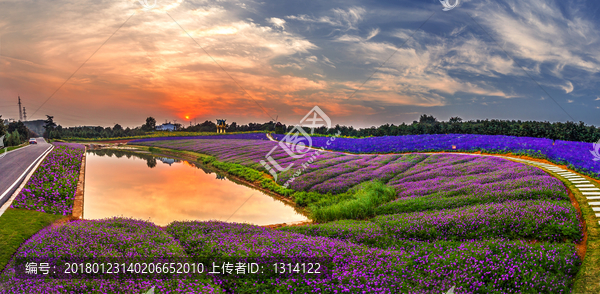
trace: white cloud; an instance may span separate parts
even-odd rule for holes
[[[322,56],[323,60],[323,63],[331,67],[336,68],[336,67],[333,62],[330,61],[326,56]]]
[[[568,82],[567,80],[566,85],[559,85],[557,86],[564,90],[567,94],[572,92],[574,89],[574,88],[573,84],[569,81]]]
[[[575,100],[570,100],[570,99],[566,101],[569,103],[573,103],[574,101]]]
[[[371,31],[368,35],[366,39],[366,40],[370,40],[371,39],[380,33],[380,29],[378,28],[372,30]]]
[[[312,17],[304,14],[300,15],[294,15],[286,16],[287,19],[311,23],[316,23],[327,24],[331,26],[338,27],[343,27],[346,31],[351,30],[357,30],[357,24],[363,20],[366,12],[364,8],[355,6],[346,9],[338,8],[330,10],[328,15],[326,15],[319,17]]]
[[[599,29],[594,22],[575,6],[567,6],[562,10],[555,1],[535,0],[524,1],[518,0],[507,0],[511,10],[503,9],[493,1],[479,2],[476,9],[478,16],[474,16],[499,42],[509,53],[538,64],[542,63],[552,65],[554,75],[560,77],[567,67],[594,73],[600,72],[600,51],[596,49],[600,44],[600,38]]]
[[[598,97],[594,100],[596,101],[600,101],[600,97]]]
[[[274,17],[270,18],[268,18],[267,21],[273,25],[273,26],[278,28],[285,29],[285,25],[286,21],[282,19]]]

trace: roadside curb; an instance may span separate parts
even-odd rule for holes
[[[84,145],[84,151],[81,164],[79,178],[77,185],[77,189],[75,194],[73,207],[72,211],[72,215],[74,218],[81,219],[83,218],[83,212],[84,194],[85,178],[86,156],[87,146]]]

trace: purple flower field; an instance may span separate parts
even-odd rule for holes
[[[68,223],[60,227],[43,229],[23,244],[13,258],[79,258],[83,257],[96,258],[104,257],[119,258],[144,257],[148,258],[169,257],[182,257],[186,256],[185,252],[178,242],[160,228],[149,222],[118,218],[96,221],[80,220]],[[1,275],[0,293],[144,293],[150,288],[155,286],[155,293],[223,293],[209,279],[193,280],[182,280],[172,279],[168,280],[146,279],[53,279],[23,279],[13,276],[15,269],[11,262]]]
[[[328,137],[312,137],[312,146],[316,148],[324,147],[329,150],[356,153],[399,153],[433,151],[467,151],[510,152],[520,154],[526,154],[536,157],[546,158],[552,162],[569,165],[578,171],[585,173],[596,178],[600,178],[600,166],[589,151],[593,149],[593,143],[556,140],[555,145],[551,139],[541,138],[505,136],[501,135],[438,134],[434,135],[417,135],[374,137],[357,139],[353,138],[337,138],[327,146]],[[285,135],[273,135],[274,139],[281,140]],[[455,150],[451,149],[454,144]]]
[[[72,214],[73,203],[77,187],[82,158],[84,151],[84,146],[79,144],[65,143],[55,143],[55,148],[50,152],[37,169],[21,192],[15,199],[11,205],[12,208],[18,208],[39,211],[53,214],[66,215]]]
[[[565,189],[562,183],[539,169],[499,158],[448,154],[352,155],[330,152],[318,157],[305,171],[290,184],[290,188],[299,191],[314,191],[322,193],[341,193],[364,181],[381,180],[399,189],[399,196],[413,195],[427,195],[433,192],[449,191],[453,196],[480,193],[506,194],[515,189],[527,190],[527,193],[551,194],[554,198],[564,198]],[[265,156],[277,143],[268,141],[228,140],[184,140],[150,141],[138,143],[142,145],[194,151],[214,156],[219,160],[242,165],[265,171],[258,161],[265,160]],[[295,164],[289,170],[280,174],[277,182],[281,184],[290,178],[303,163],[307,162],[307,158],[297,159],[290,158],[281,148],[277,148],[271,155],[281,166],[286,167],[291,163]],[[496,189],[508,184],[508,188],[500,190]],[[413,187],[419,187],[416,191]]]
[[[570,280],[577,271],[580,262],[573,247],[565,244],[528,244],[518,241],[498,240],[430,243],[426,242],[411,242],[407,246],[391,250],[365,247],[351,242],[324,237],[315,237],[273,230],[249,225],[218,222],[174,222],[167,227],[167,231],[180,241],[186,252],[192,255],[212,254],[224,256],[293,257],[332,257],[335,267],[332,277],[327,279],[295,280],[270,279],[260,283],[254,280],[241,280],[233,284],[226,284],[233,293],[273,293],[278,291],[282,293],[443,293],[456,284],[456,293],[521,293],[534,291],[541,293],[568,293]],[[363,237],[369,233],[363,232]]]
[[[293,178],[289,188],[303,192],[318,192],[326,201],[310,208],[328,210],[331,216],[346,203],[356,203],[355,209],[375,202],[374,218],[361,218],[275,230],[246,224],[195,221],[175,222],[163,229],[143,221],[115,219],[73,222],[61,227],[44,229],[21,246],[15,257],[66,256],[100,256],[123,257],[129,256],[186,257],[211,256],[225,258],[333,258],[334,270],[329,278],[280,278],[271,276],[261,279],[242,278],[233,280],[210,276],[197,280],[92,280],[88,281],[66,280],[44,283],[34,280],[20,280],[10,277],[11,267],[2,274],[14,288],[27,292],[84,292],[97,288],[108,293],[139,292],[156,284],[158,293],[180,292],[193,293],[444,293],[456,285],[455,293],[568,293],[581,264],[574,245],[582,236],[582,229],[563,183],[540,169],[501,158],[454,154],[345,154],[338,152],[324,152],[314,160],[292,158],[278,147],[271,155],[283,168],[293,163],[293,168],[279,174],[278,184]],[[212,156],[221,162],[237,164],[267,173],[260,162],[278,143],[251,137],[264,134],[250,134],[250,137],[186,139],[178,138],[140,140],[134,144],[199,152]],[[381,204],[371,197],[375,190],[354,191],[370,181],[383,185],[397,199]],[[336,219],[352,218],[340,212]],[[304,171],[294,178],[294,173],[301,167]]]
[[[459,208],[399,214],[375,217],[372,221],[380,226],[385,231],[401,239],[430,240],[450,240],[489,239],[503,238],[508,239],[527,239],[531,240],[561,242],[566,239],[577,242],[582,240],[582,229],[576,215],[576,211],[572,204],[566,201],[509,201],[502,203],[493,203]]]

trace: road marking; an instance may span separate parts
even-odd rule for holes
[[[0,196],[0,199],[3,199],[10,190],[12,190],[15,185],[22,180],[22,179],[30,170],[33,165],[37,164],[38,160],[42,157],[46,155],[54,146],[50,145],[51,146],[47,149],[27,167],[21,176]],[[0,216],[4,215],[3,214],[10,205],[12,201],[9,199],[8,201],[4,203],[0,209]]]

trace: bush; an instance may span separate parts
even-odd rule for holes
[[[312,205],[310,208],[312,219],[318,222],[324,222],[345,219],[364,219],[375,216],[375,209],[382,204],[390,201],[396,198],[396,190],[378,181],[373,181],[360,184],[352,195],[345,200],[335,204],[318,206],[318,204]]]

